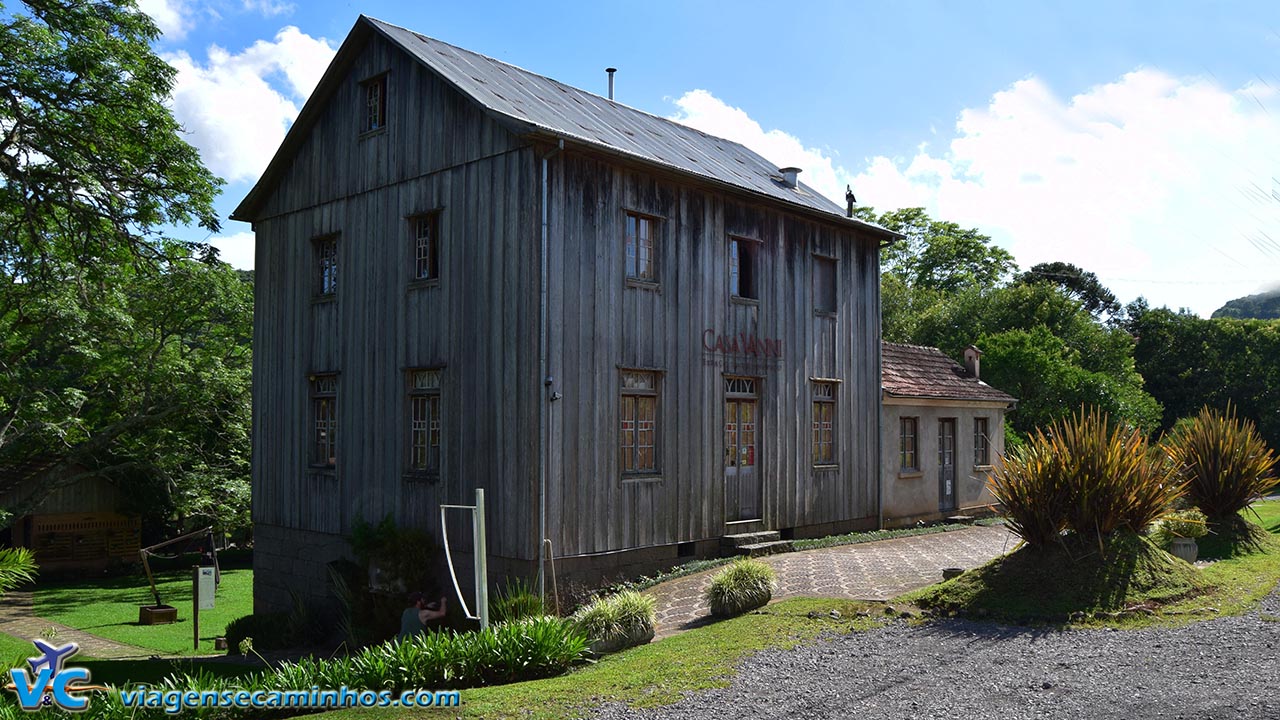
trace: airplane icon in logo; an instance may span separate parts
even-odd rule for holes
[[[57,648],[42,639],[32,640],[37,649],[43,653],[41,656],[27,658],[33,675],[38,675],[41,669],[47,667],[55,675],[63,670],[64,664],[68,658],[78,652],[78,644],[71,642]]]

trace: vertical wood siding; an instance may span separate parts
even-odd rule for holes
[[[760,456],[756,471],[762,477],[765,524],[782,528],[875,517],[876,425],[879,386],[873,351],[878,344],[876,247],[872,239],[581,155],[569,152],[552,161],[551,364],[564,396],[553,413],[549,530],[559,556],[714,538],[725,532],[723,380],[727,374],[760,377]],[[620,368],[656,369],[662,374],[659,408],[660,478],[623,479],[617,458]],[[811,377],[838,378],[838,469],[814,470],[811,458]],[[657,289],[629,286],[625,279],[623,234],[626,210],[658,217]],[[728,287],[728,237],[757,239],[758,304],[731,301]],[[773,361],[705,352],[702,337],[707,329],[724,336],[780,339],[783,358]],[[838,307],[835,318],[814,313],[813,253],[837,259]]]
[[[402,523],[438,532],[438,503],[469,503],[477,485],[489,490],[491,552],[510,558],[536,558],[538,423],[543,387],[539,365],[540,163],[535,151],[427,71],[374,38],[313,128],[257,222],[254,406],[254,518],[260,523],[312,532],[347,533],[359,517],[375,522],[390,513]],[[878,278],[875,241],[853,232],[577,153],[570,148],[550,161],[550,371],[563,398],[551,405],[548,524],[556,555],[592,553],[718,537],[725,532],[723,379],[728,374],[760,377],[759,432],[763,514],[768,527],[783,528],[875,517]],[[622,480],[618,461],[620,367],[660,371],[659,434],[661,477]],[[442,367],[443,472],[436,484],[406,477],[406,368]],[[332,474],[307,468],[309,373],[339,372],[337,468]],[[625,283],[622,236],[626,209],[658,217],[657,289],[630,287]],[[838,468],[815,470],[811,461],[811,377],[838,378]],[[411,287],[408,215],[439,210],[440,281],[431,287]],[[728,236],[758,240],[758,305],[730,301],[727,282]],[[783,357],[771,361],[705,352],[705,332],[780,340]],[[388,126],[376,134],[360,136],[361,80],[388,72]],[[316,302],[313,238],[337,233],[339,265],[336,300]],[[837,259],[838,310],[834,319],[813,313],[813,253]],[[460,516],[454,541],[469,546],[469,534]]]
[[[539,383],[536,343],[538,280],[537,180],[533,153],[421,67],[376,41],[370,45],[304,145],[258,223],[254,395],[254,515],[257,522],[310,531],[346,534],[359,517],[375,523],[390,513],[399,523],[438,532],[440,503],[470,503],[478,486],[488,490],[490,549],[506,557],[531,557]],[[438,483],[407,477],[407,368],[444,367],[442,387],[443,468]],[[319,472],[308,468],[309,372],[339,372],[337,471]],[[411,286],[410,215],[439,210],[440,280],[433,286]],[[388,70],[388,126],[382,133],[359,137],[360,80]],[[338,289],[334,300],[314,302],[315,262],[311,239],[330,233],[338,234]],[[452,541],[470,546],[469,524],[458,514]]]

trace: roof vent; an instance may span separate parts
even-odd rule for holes
[[[801,171],[801,168],[791,167],[785,167],[778,170],[782,175],[783,181],[786,186],[792,188],[796,188],[798,181],[798,175]]]
[[[608,100],[614,100],[614,75],[618,69],[611,67],[605,69],[608,76]]]

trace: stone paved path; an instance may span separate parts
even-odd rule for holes
[[[781,554],[760,559],[773,567],[778,575],[779,588],[774,600],[796,596],[842,598],[862,600],[887,600],[908,591],[940,581],[942,568],[950,567],[973,568],[1013,549],[1017,540],[1002,526],[977,526],[960,530],[851,545]],[[657,600],[657,638],[666,637],[705,623],[710,610],[702,596],[717,568],[666,582],[645,591]]]
[[[23,639],[42,638],[56,640],[60,643],[74,642],[79,645],[79,656],[101,659],[148,658],[157,653],[153,650],[129,645],[103,638],[36,616],[33,611],[33,600],[31,592],[11,591],[0,597],[0,632]],[[50,628],[54,631],[55,638],[48,638]],[[31,650],[35,655],[35,649],[32,645]]]

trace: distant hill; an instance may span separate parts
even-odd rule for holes
[[[1274,319],[1280,318],[1280,289],[1272,291],[1231,300],[1212,314],[1212,318],[1241,318]]]

